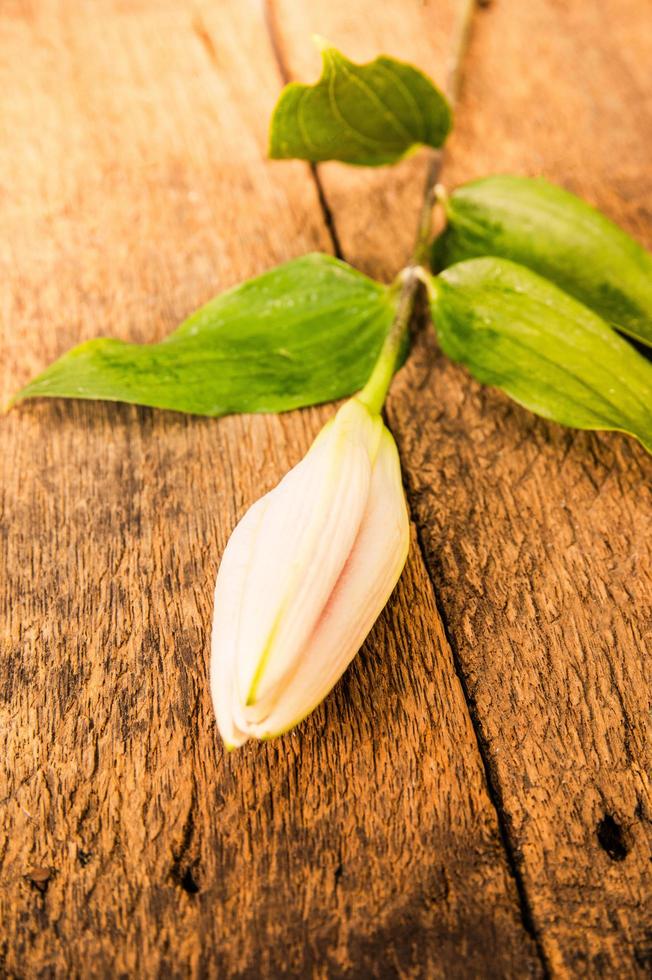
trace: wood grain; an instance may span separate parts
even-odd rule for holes
[[[0,684],[0,975],[10,977],[537,976],[543,967],[527,929],[471,720],[416,540],[400,587],[357,661],[328,701],[290,737],[225,756],[217,737],[206,683],[213,582],[220,554],[239,514],[301,456],[329,410],[212,421],[107,404],[44,402],[27,405],[0,420],[0,542],[2,649]],[[303,164],[265,164],[266,125],[280,82],[263,8],[253,0],[186,5],[158,0],[30,3],[8,0],[0,24],[2,255],[4,396],[71,344],[103,332],[140,341],[158,339],[211,294],[286,258],[331,244],[314,180]]]
[[[387,413],[399,443],[419,534],[471,709],[512,855],[548,969],[557,976],[647,976],[652,966],[650,652],[652,648],[650,459],[638,445],[622,436],[580,434],[537,420],[496,392],[484,390],[439,354],[431,330],[425,330],[393,389]],[[652,23],[647,5],[634,0],[572,4],[500,0],[477,16],[457,121],[443,176],[449,186],[489,172],[544,174],[595,203],[648,245],[652,245],[651,94]],[[358,261],[359,228],[365,229],[365,261],[372,272],[392,272],[376,200],[357,199],[358,178],[332,164],[321,173],[344,256]],[[437,74],[438,63],[422,47],[426,22],[438,14],[438,5],[424,5],[420,40],[395,35],[391,18],[375,42]],[[290,66],[302,67],[299,32],[289,27],[286,44]],[[355,54],[355,42],[336,12],[332,23],[334,39]],[[419,186],[410,184],[402,195],[403,215],[417,212]],[[376,188],[386,203],[395,201],[390,175],[376,177]],[[322,4],[301,5],[303,20],[324,20]],[[287,25],[293,5],[287,0],[280,20]]]

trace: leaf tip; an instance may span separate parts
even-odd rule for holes
[[[19,391],[13,395],[3,403],[0,403],[0,415],[7,415],[11,410],[21,399],[21,392]]]

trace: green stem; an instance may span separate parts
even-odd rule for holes
[[[420,283],[424,280],[425,272],[422,266],[427,263],[432,223],[432,212],[436,197],[436,190],[443,161],[443,152],[439,150],[433,152],[427,171],[424,190],[411,262],[400,274],[397,284],[401,282],[399,299],[395,316],[370,377],[358,397],[371,411],[380,414],[403,346],[406,341]]]
[[[399,359],[409,328],[417,292],[418,277],[413,266],[403,270],[401,277],[403,281],[396,312],[391,328],[385,338],[379,355],[368,381],[357,397],[373,414],[380,414]]]
[[[402,284],[395,317],[367,383],[357,397],[374,413],[381,412],[400,354],[407,337],[420,283],[428,283],[428,276],[423,266],[428,264],[428,255],[432,226],[432,214],[435,203],[443,203],[445,192],[438,184],[444,158],[443,149],[432,151],[427,171],[422,205],[420,210],[416,237],[410,264],[401,274]],[[484,4],[485,0],[465,0],[452,57],[449,65],[447,83],[445,87],[450,103],[455,105],[459,92],[463,59],[468,45],[473,14],[478,3]]]

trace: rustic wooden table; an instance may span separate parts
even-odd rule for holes
[[[414,528],[410,560],[400,585],[359,657],[327,702],[292,735],[225,756],[217,737],[206,679],[214,575],[237,516],[301,456],[329,410],[210,420],[103,403],[30,402],[0,420],[0,759],[0,976],[7,977],[525,977],[635,977],[652,970],[650,731],[651,464],[641,447],[623,436],[576,433],[534,418],[443,359],[427,325],[392,390],[387,414],[402,454]],[[390,278],[409,254],[424,169],[423,154],[390,171],[266,162],[266,128],[283,77],[315,78],[319,68],[310,33],[324,34],[358,60],[386,49],[442,79],[462,8],[461,0],[277,0],[265,8],[259,0],[5,0],[0,11],[0,196],[4,397],[75,342],[104,333],[142,341],[157,340],[213,293],[311,249],[334,250],[372,275]],[[594,202],[651,246],[652,21],[646,0],[497,0],[476,15],[444,181],[450,186],[475,175],[503,171],[544,174]]]

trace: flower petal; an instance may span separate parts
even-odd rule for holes
[[[396,585],[406,560],[409,546],[409,520],[402,483],[399,458],[393,436],[383,427],[380,445],[374,466],[368,503],[355,543],[329,600],[304,650],[296,661],[297,665],[282,694],[277,699],[260,702],[261,715],[267,708],[267,716],[247,725],[250,733],[260,738],[281,734],[294,726],[315,708],[330,691],[356,654]]]
[[[210,675],[212,697],[219,731],[228,749],[244,744],[248,736],[235,725],[232,708],[233,700],[235,659],[244,585],[249,568],[253,547],[268,501],[268,494],[252,505],[238,523],[227,543],[217,575],[213,624]]]
[[[272,491],[254,544],[249,573],[244,586],[236,656],[237,702],[242,713],[241,722],[247,725],[259,719],[258,702],[269,702],[281,688],[310,637],[347,560],[359,530],[368,499],[374,457],[383,423],[354,399],[344,405],[301,462]]]

